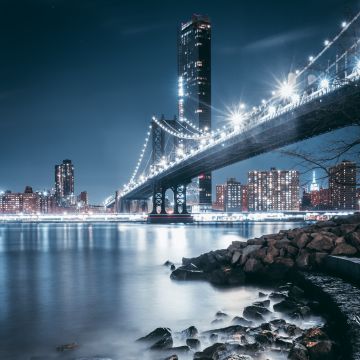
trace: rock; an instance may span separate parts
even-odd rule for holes
[[[332,357],[333,344],[331,341],[327,340],[320,340],[322,341],[311,342],[306,345],[311,360],[330,360]]]
[[[203,271],[199,270],[190,270],[182,266],[175,270],[171,273],[170,278],[173,280],[202,280],[206,279],[206,277]]]
[[[247,355],[242,355],[234,353],[229,355],[222,359],[225,360],[253,360],[253,358],[251,356]]]
[[[307,348],[301,344],[295,342],[289,353],[288,358],[290,360],[309,360],[309,356]]]
[[[274,326],[274,327],[278,329],[282,328],[286,325],[286,321],[283,319],[273,319],[275,320],[271,320],[269,323]]]
[[[197,339],[196,339],[191,338],[186,340],[186,345],[189,346],[190,349],[192,349],[196,350],[200,348],[201,344],[199,340]]]
[[[214,315],[218,318],[227,318],[230,316],[225,313],[221,311],[219,311]]]
[[[333,251],[332,251],[331,255],[335,255],[338,256],[342,255],[351,256],[356,254],[357,253],[357,249],[353,246],[345,243],[340,243],[342,244],[337,245]]]
[[[175,354],[171,355],[170,356],[163,359],[164,360],[178,360],[178,356]]]
[[[172,348],[173,344],[173,340],[171,335],[169,336],[165,336],[160,339],[157,341],[152,345],[150,347],[151,350],[167,349]]]
[[[330,252],[334,247],[334,240],[335,242],[334,236],[336,235],[326,232],[319,232],[321,233],[311,234],[314,235],[313,240],[310,241],[307,246],[307,249],[309,249],[321,252]]]
[[[207,278],[212,284],[217,285],[240,285],[244,283],[245,281],[245,274],[242,269],[238,267],[234,268],[226,267],[227,268],[223,268],[215,270],[207,274],[206,275]]]
[[[303,297],[305,293],[301,288],[295,285],[291,287],[289,291],[289,296],[294,298],[298,299]]]
[[[274,259],[278,256],[279,256],[280,252],[275,246],[269,246],[267,249],[267,253],[263,260],[263,262],[269,264],[273,263]]]
[[[360,232],[356,231],[358,232],[353,232],[347,235],[346,238],[351,245],[355,247],[359,252],[360,250]]]
[[[252,304],[256,306],[264,307],[268,308],[270,305],[270,300],[264,300],[262,301],[257,301]]]
[[[263,298],[267,296],[265,293],[261,292],[258,293],[259,298]]]
[[[255,336],[254,337],[257,342],[264,345],[269,345],[273,343],[275,339],[275,338],[274,334],[270,331],[263,331],[263,332],[255,334]]]
[[[175,265],[170,261],[168,260],[162,265],[170,267],[171,265]]]
[[[201,352],[196,352],[193,359],[202,359],[200,360],[207,359],[214,359],[214,355],[220,350],[224,350],[226,349],[225,344],[221,343],[216,343],[206,348]]]
[[[273,306],[274,311],[289,314],[297,310],[298,310],[298,304],[288,299],[285,299],[278,303]]]
[[[345,234],[344,235],[354,232],[356,230],[357,224],[343,224],[339,226],[341,227],[340,228],[341,234]]]
[[[275,259],[274,260],[274,264],[276,264],[281,265],[287,268],[292,268],[295,264],[294,260],[290,259],[292,258],[279,257]]]
[[[314,258],[315,264],[318,266],[320,266],[324,263],[323,262],[328,255],[328,253],[318,252],[316,254],[315,252]]]
[[[263,246],[259,245],[247,245],[243,250],[241,262],[241,265],[244,265],[248,257],[253,253],[258,250]]]
[[[346,242],[344,237],[342,236],[340,237],[338,237],[335,241],[335,246],[342,244]]]
[[[263,238],[256,238],[254,239],[249,239],[247,242],[248,245],[260,245],[262,246],[266,244],[266,240]]]
[[[163,327],[161,328],[157,328],[145,336],[138,339],[137,341],[146,342],[156,342],[164,338],[172,337],[171,336],[171,331],[169,328],[165,328]]]
[[[179,334],[182,338],[193,338],[197,336],[198,335],[198,331],[196,327],[195,326],[191,326],[181,331]]]
[[[300,249],[304,248],[310,242],[311,238],[308,234],[304,233],[301,233],[297,235],[293,241],[294,244]]]
[[[223,319],[216,319],[210,322],[212,323],[210,324],[215,325],[221,323],[225,322],[224,321]]]
[[[182,354],[190,352],[190,347],[186,345],[181,346],[173,347],[167,350],[167,351],[174,352]]]
[[[242,254],[240,251],[235,251],[233,255],[231,260],[231,264],[233,264],[233,265],[237,263],[239,260]]]
[[[170,268],[173,272],[176,268],[174,264],[173,263],[170,267]]]
[[[263,307],[257,306],[246,306],[243,312],[243,316],[247,319],[254,320],[263,321],[264,319],[263,315],[266,315],[270,313],[271,312],[267,309]]]
[[[258,273],[264,270],[264,266],[262,265],[261,261],[254,258],[249,258],[246,262],[245,266],[244,267],[244,272],[247,273]]]
[[[275,246],[277,249],[281,249],[291,244],[291,241],[287,239],[282,239],[280,240],[279,240],[275,242]]]
[[[293,341],[289,338],[285,338],[281,337],[275,339],[275,345],[281,349],[291,350],[289,349],[291,349],[293,345]]]
[[[316,225],[318,228],[333,227],[337,226],[337,223],[331,220],[327,220],[329,221],[319,221]]]
[[[211,333],[209,337],[210,341],[214,343],[218,341],[218,336],[219,338],[218,334],[214,333]]]
[[[206,335],[210,335],[215,333],[216,334],[221,334],[226,336],[237,335],[242,335],[246,333],[247,327],[246,327],[239,325],[233,325],[222,328],[220,328],[206,331],[201,334]]]
[[[296,259],[296,266],[300,268],[301,269],[306,269],[310,267],[311,265],[311,260],[310,253],[305,249],[301,249]]]
[[[300,328],[293,324],[286,324],[283,328],[284,332],[290,336],[297,336],[302,334],[303,332]]]
[[[278,292],[272,292],[271,294],[270,292],[269,298],[276,301],[280,300],[284,300],[287,296],[285,294]]]
[[[245,327],[249,327],[254,323],[251,321],[249,321],[245,319],[242,317],[237,316],[232,319],[232,323],[236,325],[240,325]]]

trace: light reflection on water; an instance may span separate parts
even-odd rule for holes
[[[247,224],[231,227],[160,226],[125,224],[0,224],[0,359],[29,359],[33,356],[42,356],[46,359],[59,358],[63,359],[99,355],[107,356],[113,359],[137,359],[134,340],[159,326],[166,326],[178,331],[193,324],[203,330],[208,330],[217,310],[222,310],[232,315],[241,315],[243,307],[255,300],[259,289],[247,287],[219,290],[204,282],[172,282],[169,277],[169,270],[161,265],[168,259],[180,265],[182,256],[191,257],[211,250],[227,247],[233,240],[241,240],[299,225],[289,223]],[[57,354],[54,349],[57,345],[75,341],[80,344],[79,349],[67,354]]]

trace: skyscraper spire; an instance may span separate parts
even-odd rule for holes
[[[319,190],[319,186],[316,181],[316,174],[314,170],[313,173],[312,182],[310,186],[310,191],[317,191]]]

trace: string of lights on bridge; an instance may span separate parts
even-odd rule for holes
[[[190,121],[182,117],[180,120],[194,129],[196,133],[189,134],[184,132],[185,128],[181,131],[173,128],[158,119],[154,116],[152,119],[154,123],[171,136],[186,140],[194,140],[198,143],[198,147],[191,149],[188,154],[182,151],[178,152],[175,160],[170,161],[163,157],[157,167],[151,169],[149,174],[145,176],[141,175],[140,179],[135,180],[139,170],[150,139],[152,126],[150,125],[138,160],[129,182],[125,184],[123,188],[120,192],[120,196],[124,195],[170,168],[208,148],[210,146],[214,146],[249,129],[251,125],[255,125],[281,115],[340,87],[353,80],[358,80],[360,77],[360,59],[354,64],[352,73],[341,82],[331,81],[326,75],[322,74],[316,77],[312,83],[318,83],[318,87],[309,94],[304,94],[301,96],[297,93],[296,80],[314,65],[355,22],[360,16],[360,12],[349,22],[342,22],[341,26],[342,30],[331,40],[325,40],[323,49],[315,56],[309,56],[307,63],[301,70],[296,70],[293,77],[279,83],[277,89],[272,92],[272,97],[267,100],[263,99],[260,106],[251,108],[251,111],[245,112],[246,104],[239,104],[235,109],[231,110],[227,116],[231,123],[231,126],[224,126],[213,131],[201,129]],[[334,63],[346,56],[348,49],[339,57],[337,57]],[[105,203],[109,203],[115,200],[113,196],[105,200]],[[360,39],[353,44],[352,49],[358,46]],[[335,65],[331,64],[328,69]]]

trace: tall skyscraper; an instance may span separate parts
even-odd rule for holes
[[[334,166],[329,168],[329,182],[330,198],[331,206],[333,210],[356,210],[356,164],[357,163],[345,160],[340,163]]]
[[[224,211],[225,207],[225,197],[226,185],[222,184],[218,184],[220,185],[216,185],[216,200],[214,205],[214,209],[222,211]]]
[[[182,24],[179,31],[178,42],[178,105],[179,121],[187,120],[193,123],[202,130],[206,131],[211,129],[211,24],[208,17],[200,15],[193,15],[191,20]],[[211,206],[211,173],[204,173],[199,176],[199,204]]]
[[[234,178],[229,178],[227,181],[226,185],[225,196],[225,210],[228,212],[238,212],[242,211],[242,187],[240,182],[239,182]]]
[[[71,160],[66,159],[60,164],[55,166],[55,194],[58,204],[68,202],[70,198],[74,196],[74,167]]]
[[[317,191],[319,190],[319,186],[316,181],[316,175],[315,171],[313,171],[313,175],[311,184],[310,185],[310,191]]]
[[[276,211],[299,210],[299,175],[298,171],[292,170],[278,170],[272,167],[270,171],[250,171],[248,174],[248,203],[249,211]]]

